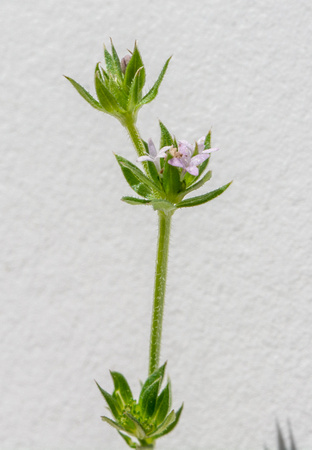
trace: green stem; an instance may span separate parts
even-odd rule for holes
[[[138,156],[142,156],[146,154],[146,150],[141,138],[138,130],[132,117],[132,116],[126,119],[125,119],[123,123],[128,132],[134,146],[137,152]]]
[[[149,370],[149,374],[151,374],[158,368],[159,364],[161,342],[161,338],[164,306],[166,285],[169,243],[171,220],[172,212],[166,213],[162,211],[158,211],[159,221],[159,227],[158,242],[154,292],[154,298],[152,318],[150,342]]]
[[[150,341],[149,374],[153,373],[158,368],[159,364],[163,315],[165,295],[166,285],[169,242],[171,219],[173,212],[168,212],[158,211],[159,219],[159,229],[155,279],[154,292],[154,298]],[[127,130],[138,155],[142,156],[146,154],[146,150],[132,116],[128,116],[123,122],[123,124]],[[149,171],[147,163],[143,161],[143,165],[146,172],[149,176]]]

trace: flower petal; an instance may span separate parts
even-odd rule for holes
[[[202,153],[204,151],[205,143],[205,136],[203,136],[198,140],[197,141],[198,153]]]
[[[191,159],[191,161],[190,165],[195,166],[197,166],[201,164],[207,159],[209,158],[209,154],[207,153],[202,153],[195,156]]]
[[[212,148],[204,150],[200,153],[210,153],[216,151],[220,150],[218,149],[220,148]]]
[[[195,147],[191,144],[185,140],[179,140],[178,143],[178,151],[183,154],[188,154],[192,155],[194,151]]]
[[[194,165],[189,165],[185,170],[190,173],[190,174],[194,176],[198,176],[199,173],[199,169]]]
[[[167,151],[173,147],[171,146],[165,146],[163,147],[159,150],[158,155],[163,155],[165,156],[160,156],[158,157],[162,157],[166,156]]]
[[[186,168],[185,165],[184,161],[180,158],[173,158],[168,161],[169,164],[176,167],[180,167],[184,169]]]
[[[154,161],[154,159],[149,155],[146,155],[142,156],[138,158],[137,159],[138,162],[147,161],[155,162]]]
[[[148,141],[148,145],[149,153],[154,159],[157,155],[157,152],[154,144],[151,138]]]

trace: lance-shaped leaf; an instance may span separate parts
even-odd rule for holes
[[[81,85],[71,78],[66,76],[65,77],[66,79],[70,81],[70,83],[74,86],[77,91],[91,106],[100,111],[105,112],[107,112],[106,111],[98,101],[92,97],[90,93],[84,89]]]
[[[151,177],[155,183],[161,190],[162,192],[162,186],[159,179],[159,175],[155,165],[154,163],[150,161],[146,161],[148,168],[149,173]]]
[[[166,417],[170,409],[171,405],[171,386],[170,381],[169,381],[157,399],[154,416],[156,424],[158,425],[162,423]]]
[[[175,419],[161,434],[161,435],[156,436],[158,437],[165,436],[163,435],[167,434],[175,428],[178,423],[179,419],[183,409],[183,404],[182,404],[178,411],[175,414]]]
[[[119,431],[126,431],[123,427],[114,421],[109,418],[105,416],[101,416],[101,419],[106,422],[113,427]]]
[[[148,436],[151,437],[152,437],[156,439],[164,435],[169,427],[171,425],[175,422],[176,418],[176,414],[173,409],[164,421],[153,433]]]
[[[101,65],[99,61],[96,65],[95,70],[95,76],[97,71],[99,72],[99,77],[100,75],[101,80],[104,84],[108,82],[109,78],[108,74],[106,72]]]
[[[180,193],[183,189],[182,183],[180,179],[180,175],[179,170],[175,167],[168,163],[172,158],[169,152],[164,164],[163,175],[163,186],[169,200],[175,202],[176,194]]]
[[[160,144],[160,148],[162,148],[166,146],[170,146],[173,145],[173,141],[172,137],[170,133],[163,123],[160,120],[159,122],[161,133]]]
[[[137,449],[137,445],[136,443],[132,441],[130,437],[124,434],[119,431],[119,433],[121,436],[123,438],[130,448]]]
[[[151,203],[149,202],[151,201],[147,200],[133,197],[125,196],[120,199],[123,201],[131,205],[146,205]]]
[[[133,426],[134,430],[133,435],[134,435],[139,439],[144,439],[146,438],[146,434],[144,429],[138,420],[129,413],[125,411],[125,415],[130,421]]]
[[[134,171],[130,169],[123,164],[121,163],[119,159],[122,158],[117,155],[115,155],[118,162],[125,178],[128,183],[133,190],[138,194],[142,196],[142,197],[149,198],[153,195],[153,191],[151,187],[147,185],[132,172]]]
[[[111,43],[112,55],[114,67],[114,72],[117,76],[121,83],[123,78],[121,69],[120,60],[116,50],[113,44],[112,39],[110,39]]]
[[[141,182],[141,183],[145,188],[151,194],[155,191],[162,195],[163,195],[163,191],[149,178],[136,166],[126,159],[118,155],[115,155],[118,162],[125,176],[124,169],[126,169],[131,172],[132,176]],[[133,187],[127,178],[126,178],[131,187],[134,189]],[[143,196],[145,195],[139,194]]]
[[[215,190],[203,195],[184,200],[176,204],[177,209],[178,208],[189,207],[200,205],[206,203],[211,200],[220,195],[229,187],[232,182],[229,183]]]
[[[144,416],[148,418],[152,417],[154,413],[158,394],[162,380],[162,378],[159,378],[153,382],[144,392],[142,396],[140,398],[140,402],[141,410]]]
[[[140,67],[142,68],[139,68],[134,77],[131,84],[128,99],[127,109],[130,111],[134,110],[138,103],[141,98],[142,84],[142,78],[145,78],[145,71],[144,67]]]
[[[166,62],[157,80],[153,86],[149,91],[142,99],[139,104],[140,107],[150,102],[157,96],[159,87],[163,79],[170,61],[171,57],[166,61]]]
[[[134,176],[132,171],[123,166],[121,166],[122,171],[125,178],[128,183],[133,190],[139,195],[140,195],[145,198],[149,199],[153,194],[152,190],[144,184],[135,176]]]
[[[107,88],[104,84],[101,78],[101,77],[97,71],[95,75],[95,86],[98,98],[103,108],[110,114],[115,115],[119,113],[124,113],[125,111],[118,103],[116,99]]]
[[[197,178],[195,179],[197,180],[205,170],[207,167],[209,163],[210,157],[209,155],[209,158],[204,161],[198,168],[199,168],[199,173]]]
[[[209,171],[197,182],[193,184],[188,188],[186,189],[185,194],[186,195],[191,192],[198,189],[204,185],[205,183],[211,179],[212,173],[213,172]]]
[[[99,386],[100,385],[96,382],[97,385],[100,391],[107,403],[109,408],[116,419],[118,420],[119,417],[122,411],[121,410],[117,401],[112,396]]]
[[[135,75],[138,70],[139,69],[144,66],[142,59],[136,44],[135,45],[134,50],[128,64],[127,65],[124,77],[124,84],[130,88],[133,79]],[[145,71],[141,73],[140,82],[140,89],[142,89],[145,83]]]
[[[115,73],[115,66],[112,55],[110,54],[104,44],[104,56],[106,68],[108,73],[112,75],[116,74]]]
[[[211,129],[207,134],[205,138],[204,145],[204,149],[210,149],[211,147]]]
[[[109,89],[109,90],[113,95],[117,101],[120,106],[125,110],[127,109],[128,98],[127,95],[123,89],[121,85],[112,78],[109,78],[107,85]]]
[[[133,400],[132,392],[126,379],[121,373],[113,371],[110,371],[114,384],[114,391],[113,396],[115,396],[118,392],[122,399],[124,404],[127,404]]]
[[[139,401],[139,403],[140,405],[145,392],[156,380],[161,379],[162,382],[166,366],[166,363],[164,363],[161,367],[155,370],[147,379],[143,385],[141,391]]]

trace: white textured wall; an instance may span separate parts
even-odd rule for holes
[[[1,239],[1,409],[0,450],[112,450],[126,448],[116,432],[98,419],[105,412],[104,403],[94,385],[93,377],[110,391],[109,368],[125,373],[133,385],[146,376],[155,248],[156,216],[152,209],[131,207],[119,201],[121,196],[130,193],[111,152],[115,151],[135,161],[132,146],[117,121],[92,109],[79,97],[61,74],[71,75],[92,91],[94,63],[102,59],[102,45],[111,35],[121,56],[138,39],[151,86],[167,56],[174,55],[157,101],[142,109],[139,124],[143,137],[158,140],[158,117],[180,139],[196,140],[212,126],[214,144],[222,149],[212,157],[212,189],[234,178],[233,186],[221,197],[204,206],[177,212],[174,218],[162,355],[167,360],[174,391],[174,407],[186,402],[179,428],[157,445],[162,450],[262,450],[264,443],[275,446],[275,418],[284,426],[290,418],[300,450],[312,449],[311,266],[312,77],[311,50],[312,15],[310,2],[297,0],[276,1],[218,0],[186,1],[114,0],[36,0],[1,0],[0,21]]]

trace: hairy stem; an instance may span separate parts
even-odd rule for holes
[[[128,117],[123,123],[128,132],[134,146],[137,152],[138,156],[142,156],[146,154],[146,150],[141,138],[138,130],[134,121],[132,117]]]
[[[161,341],[163,314],[165,297],[167,270],[169,243],[170,232],[172,212],[166,213],[162,211],[158,211],[159,221],[159,226],[158,243],[156,263],[155,281],[154,290],[154,298],[152,318],[150,342],[149,369],[149,374],[152,374],[157,369],[159,365]]]

